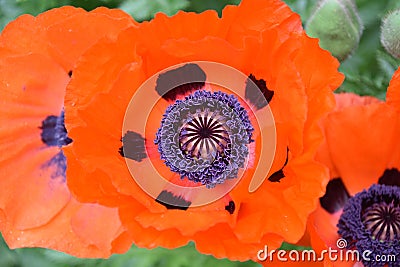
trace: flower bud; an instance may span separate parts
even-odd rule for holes
[[[388,53],[390,53],[393,57],[400,58],[400,9],[398,9],[388,13],[382,20],[381,33],[381,43]]]
[[[363,29],[362,22],[358,14],[354,0],[322,0],[317,3],[316,8],[307,21],[306,30],[309,35],[320,39],[320,46],[330,52],[341,61],[347,58],[358,45]]]

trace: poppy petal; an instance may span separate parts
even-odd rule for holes
[[[243,43],[242,36],[254,36],[258,37],[260,33],[265,30],[276,28],[280,28],[279,35],[280,41],[285,40],[290,32],[302,32],[301,20],[299,18],[297,14],[293,13],[290,9],[284,2],[271,0],[266,1],[258,0],[253,0],[251,1],[242,1],[238,7],[234,6],[226,6],[223,11],[222,15],[224,19],[222,22],[222,29],[229,29],[227,33],[226,38],[229,42],[240,47]]]
[[[72,255],[79,257],[108,257],[113,253],[122,253],[128,250],[131,244],[130,237],[128,242],[123,240],[123,235],[126,235],[121,226],[115,209],[109,209],[89,204],[83,205],[71,199],[64,209],[49,222],[41,227],[23,230],[17,229],[10,224],[0,220],[2,234],[9,247],[12,249],[22,247],[43,247],[61,251],[65,251]],[[104,228],[103,221],[97,221],[96,226],[86,213],[82,214],[83,210],[92,214],[96,213],[106,215],[109,220],[115,223],[110,225],[107,232],[109,236],[100,235],[96,231],[96,237],[91,239],[86,231],[82,231],[82,229],[88,230],[87,225],[91,229]],[[85,225],[85,228],[77,229]],[[73,221],[75,225],[70,223]],[[79,221],[79,225],[75,224]]]
[[[65,181],[64,175],[53,175],[55,166],[49,163],[60,151],[58,147],[47,146],[41,139],[41,129],[42,121],[49,115],[56,115],[61,113],[63,92],[53,89],[66,87],[68,77],[63,70],[46,57],[35,54],[26,56],[12,57],[2,59],[0,75],[2,80],[7,82],[0,91],[2,103],[0,109],[0,133],[1,139],[0,148],[1,154],[0,158],[2,174],[1,187],[5,190],[1,195],[1,204],[8,218],[16,228],[22,230],[40,226],[48,222],[58,211],[64,207],[69,200],[69,191],[62,186]],[[47,69],[53,69],[52,73],[48,73]],[[38,98],[36,93],[40,93],[42,97]],[[22,177],[24,183],[18,183]],[[37,184],[37,188],[30,185]],[[48,207],[46,209],[40,208],[44,206]],[[30,110],[28,115],[26,109]],[[18,69],[17,73],[13,68]],[[49,179],[52,175],[53,179]]]
[[[392,144],[395,143],[396,124],[397,116],[393,109],[384,104],[373,104],[366,106],[357,106],[345,108],[340,111],[330,114],[324,122],[325,133],[328,140],[335,140],[334,144],[328,143],[330,154],[333,162],[338,172],[350,194],[353,195],[363,189],[376,182],[378,177],[382,175],[390,160],[392,148]],[[376,140],[379,140],[380,146],[376,145]],[[374,126],[370,127],[372,120]],[[353,122],[357,117],[357,123]],[[377,158],[375,155],[381,155]],[[368,130],[368,134],[364,133]]]
[[[400,111],[399,107],[400,105],[400,68],[396,70],[390,82],[389,86],[387,90],[387,96],[386,94],[387,103],[391,105],[395,108]]]
[[[312,248],[319,252],[329,247],[336,248],[336,242],[340,237],[337,233],[337,224],[342,211],[341,210],[333,214],[331,214],[319,207],[316,211],[311,214],[308,223],[308,228],[310,233]]]
[[[46,165],[60,153],[59,146],[50,146],[41,140],[41,126],[44,118],[49,114],[58,114],[61,110],[61,101],[56,101],[63,96],[62,90],[54,90],[58,88],[65,88],[68,77],[62,69],[52,61],[44,56],[35,54],[25,56],[8,57],[2,60],[0,75],[2,80],[7,81],[7,86],[0,91],[2,102],[0,116],[1,125],[8,128],[1,128],[0,134],[2,140],[8,140],[0,145],[1,157],[1,171],[4,176],[1,181],[4,191],[1,195],[1,210],[4,215],[1,223],[2,233],[9,246],[13,248],[31,246],[47,247],[68,252],[81,257],[91,255],[101,257],[107,257],[112,253],[111,242],[118,236],[121,226],[115,223],[114,230],[109,232],[112,236],[95,244],[83,242],[85,236],[79,237],[71,228],[71,217],[83,206],[72,199],[65,183],[65,170],[58,172],[54,172],[53,165]],[[19,68],[18,75],[9,67]],[[42,98],[37,98],[38,91],[42,94]],[[16,98],[20,99],[18,104],[12,100]],[[126,250],[130,247],[124,246],[120,250]],[[29,108],[31,112],[27,114],[25,108]],[[54,99],[54,101],[42,101],[45,99]],[[48,69],[52,69],[52,73],[48,73]],[[19,181],[24,178],[23,184]],[[102,208],[97,210],[102,213]]]
[[[257,260],[257,252],[265,245],[271,248],[278,248],[282,242],[282,238],[276,235],[267,235],[261,238],[259,243],[248,243],[244,242],[238,237],[232,233],[232,231],[223,224],[217,224],[209,229],[205,232],[199,232],[194,235],[196,242],[196,247],[202,254],[210,254],[217,258],[227,258],[234,260],[238,260],[251,259],[255,261]],[[210,246],[210,240],[209,235],[213,236],[215,239],[220,241]]]
[[[68,72],[72,69],[80,54],[102,37],[107,33],[109,34],[117,32],[121,29],[136,24],[128,14],[103,8],[99,8],[88,13],[82,9],[67,6],[52,10],[40,15],[36,18],[29,15],[22,16],[7,26],[2,33],[2,38],[0,45],[10,50],[13,54],[38,53],[46,52],[50,56]],[[84,34],[82,34],[82,21],[87,21],[85,26]],[[25,39],[20,37],[25,35]]]

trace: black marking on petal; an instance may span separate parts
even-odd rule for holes
[[[73,140],[67,136],[67,131],[64,124],[64,112],[62,112],[60,116],[55,116],[53,115],[46,117],[46,119],[42,121],[42,126],[38,128],[42,129],[41,135],[41,139],[43,143],[49,146],[56,146],[61,147],[70,144]]]
[[[398,169],[394,168],[392,169],[386,169],[383,174],[379,179],[378,183],[381,184],[388,185],[392,185],[399,186],[400,188],[400,173]]]
[[[145,158],[147,157],[145,150],[145,138],[144,138],[138,133],[131,131],[127,131],[125,135],[123,136],[122,140],[123,146],[120,147],[119,152],[121,156],[140,162]]]
[[[326,189],[326,192],[324,196],[320,198],[320,203],[322,207],[323,208],[328,212],[332,214],[342,209],[350,197],[350,195],[347,190],[341,178],[335,178],[328,182]]]
[[[274,91],[269,90],[267,87],[265,80],[261,79],[256,79],[256,77],[252,74],[251,73],[246,82],[245,94],[245,98],[251,103],[258,109],[260,109],[268,105],[268,104],[272,99],[274,95]]]
[[[233,214],[235,210],[235,205],[234,201],[229,201],[229,203],[226,207],[225,205],[225,210],[226,210],[231,214]]]
[[[66,158],[63,152],[64,151],[60,151],[48,161],[44,163],[41,167],[43,169],[47,169],[51,168],[52,170],[50,178],[55,179],[59,177],[62,177],[62,181],[65,182],[66,178]]]
[[[285,177],[285,176],[282,169],[281,170],[277,170],[279,171],[273,173],[268,179],[269,181],[274,182],[280,182],[281,179]]]
[[[164,73],[160,74],[157,80],[156,87],[155,89],[160,96],[169,101],[172,101],[176,99],[178,95],[184,95],[195,90],[197,90],[203,87],[205,83],[206,79],[206,75],[204,71],[196,64],[190,63],[176,69],[167,71]]]
[[[283,167],[279,170],[273,173],[268,179],[269,181],[274,182],[280,182],[281,179],[285,177],[284,173],[283,172],[283,168],[287,165],[289,157],[289,148],[287,148],[287,156],[284,164]]]
[[[174,209],[187,210],[191,203],[190,201],[187,201],[181,197],[177,196],[176,196],[172,193],[165,190],[163,190],[158,196],[156,200],[156,202],[160,203],[160,204],[165,206],[168,209]]]
[[[71,77],[72,77],[73,71],[71,70],[68,72],[68,76]]]

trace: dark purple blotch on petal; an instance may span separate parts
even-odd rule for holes
[[[43,143],[49,146],[56,146],[61,147],[70,144],[73,140],[67,136],[67,131],[64,124],[64,112],[61,112],[60,116],[49,115],[46,119],[42,121],[42,125],[39,128],[42,130],[41,135],[41,139]]]
[[[225,210],[226,210],[231,214],[233,214],[235,210],[235,205],[234,201],[229,201],[228,205],[225,206]]]
[[[44,163],[41,167],[41,169],[51,169],[51,179],[54,179],[61,178],[64,183],[66,179],[66,169],[67,163],[66,158],[62,150],[59,151],[59,152],[48,161]]]
[[[121,140],[123,144],[120,148],[119,151],[120,155],[126,158],[127,158],[140,162],[145,158],[147,157],[145,147],[145,138],[144,138],[138,133],[131,131],[127,131]]]
[[[166,190],[163,190],[158,196],[155,201],[164,206],[168,209],[172,209],[187,210],[191,204],[192,203],[179,196],[176,196],[172,193]]]
[[[280,182],[281,179],[285,177],[284,172],[283,174],[283,169],[281,169],[277,171],[272,174],[268,179],[269,181],[274,182]]]
[[[347,190],[341,178],[335,178],[328,182],[326,189],[326,192],[324,196],[320,198],[320,203],[322,207],[323,208],[328,212],[332,214],[342,209],[350,197],[350,195]]]
[[[170,70],[160,74],[157,80],[156,86],[155,90],[156,90],[158,94],[168,101],[172,101],[176,100],[178,96],[182,96],[193,91],[200,89],[204,86],[206,79],[206,73],[196,64],[190,63],[176,69]]]
[[[378,182],[379,184],[390,185],[400,186],[400,173],[398,169],[394,168],[390,169],[386,169],[383,174],[379,179]]]
[[[245,94],[245,98],[258,109],[260,109],[268,105],[269,103],[272,99],[274,95],[274,91],[268,89],[267,84],[266,86],[266,81],[262,79],[258,79],[252,74],[251,73],[246,82]]]

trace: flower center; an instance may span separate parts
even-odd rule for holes
[[[227,179],[237,178],[239,168],[243,168],[249,152],[247,145],[251,142],[252,133],[254,129],[251,124],[246,110],[241,105],[235,96],[219,92],[211,92],[200,90],[189,95],[183,100],[178,100],[167,108],[157,133],[155,141],[161,158],[171,171],[179,173],[182,178],[186,178],[194,182],[200,182],[210,188],[222,183]]]
[[[362,217],[362,220],[365,226],[370,232],[373,238],[382,241],[392,241],[400,238],[400,209],[399,204],[395,205],[392,201],[390,204],[384,202],[382,203],[375,203],[371,206],[366,209]]]
[[[205,160],[215,156],[217,152],[222,153],[224,152],[230,142],[228,129],[224,125],[224,120],[223,116],[218,115],[218,112],[211,112],[207,110],[196,114],[186,123],[184,123],[180,131],[179,138],[181,150],[188,155],[197,159],[201,158]]]
[[[397,259],[400,255],[400,187],[374,184],[369,189],[359,193],[349,199],[343,209],[343,212],[338,223],[338,232],[351,246],[347,248],[355,248],[361,253],[368,251],[370,252],[370,258],[375,258],[379,255],[394,255]],[[363,264],[368,267],[375,266],[374,263],[363,260]],[[383,266],[385,262],[383,260],[380,266]]]

